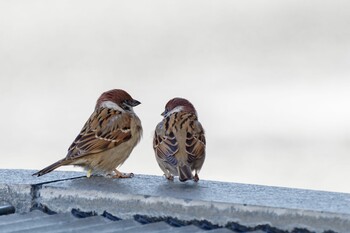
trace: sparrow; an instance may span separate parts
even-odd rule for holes
[[[112,176],[114,178],[128,178],[134,175],[131,173],[122,173],[116,169],[129,157],[134,148],[140,140],[142,135],[142,130],[141,121],[135,113],[133,108],[141,103],[133,98],[125,91],[120,89],[112,89],[101,94],[96,103],[95,110],[85,124],[82,129],[69,148],[66,157],[39,171],[33,174],[33,176],[41,176],[52,171],[57,168],[66,165],[74,165],[82,167],[88,170],[87,177],[90,177],[91,174],[100,174]]]
[[[189,180],[193,180],[198,183],[199,178],[198,174],[205,160],[205,153],[206,143],[204,130],[201,124],[198,120],[197,112],[193,105],[187,100],[183,98],[173,98],[165,105],[165,111],[161,114],[164,118],[156,127],[153,140],[153,148],[155,152],[155,156],[159,166],[168,180],[173,180],[175,176],[179,176],[179,180],[182,182]],[[195,173],[193,176],[193,170]]]

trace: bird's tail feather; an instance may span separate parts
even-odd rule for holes
[[[38,177],[48,173],[59,167],[63,165],[65,165],[64,160],[63,158],[62,160],[60,160],[54,163],[39,171],[33,174],[33,176],[38,176]]]
[[[191,166],[185,165],[178,167],[179,179],[181,182],[185,182],[185,181],[193,179],[193,175],[190,167]]]

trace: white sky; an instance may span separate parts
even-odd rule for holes
[[[104,91],[115,88],[125,89],[135,98],[143,103],[135,109],[144,124],[144,138],[120,170],[127,172],[162,175],[156,163],[151,145],[154,126],[161,120],[160,114],[168,100],[176,96],[187,97],[196,107],[201,121],[207,131],[207,158],[199,178],[237,182],[350,192],[350,188],[346,183],[350,176],[350,78],[350,1],[163,1],[87,1],[83,0],[37,1],[23,1],[0,1],[0,104],[2,111],[0,118],[3,131],[0,137],[2,151],[0,168],[16,168],[39,169],[65,156],[67,149],[92,112],[97,98]]]

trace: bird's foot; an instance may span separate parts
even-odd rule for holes
[[[193,182],[198,182],[199,181],[199,177],[197,173],[196,173],[193,179],[195,181]]]
[[[169,174],[169,175],[164,174],[164,176],[165,176],[167,180],[172,181],[174,181],[174,176]]]
[[[117,170],[115,170],[115,174],[111,177],[114,178],[130,178],[134,177],[134,174],[132,173],[124,173],[120,172]]]

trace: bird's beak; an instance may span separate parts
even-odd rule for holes
[[[138,105],[142,103],[137,100],[133,99],[128,101],[128,105],[132,106],[133,107],[137,106]]]
[[[165,108],[164,112],[161,113],[161,116],[165,116],[168,112],[167,108],[166,110]]]

